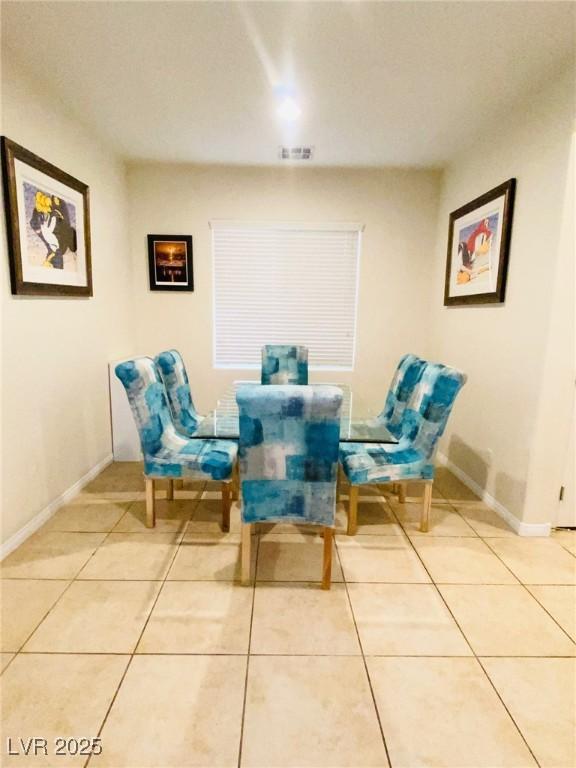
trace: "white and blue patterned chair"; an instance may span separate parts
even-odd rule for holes
[[[399,362],[388,391],[384,407],[382,411],[377,418],[384,422],[393,435],[399,436],[405,410],[410,397],[415,387],[419,381],[426,365],[426,361],[410,353],[403,356]]]
[[[231,441],[208,439],[190,439],[177,432],[171,417],[164,385],[154,361],[148,357],[141,357],[116,365],[115,373],[125,387],[140,438],[144,462],[144,471],[146,486],[146,521],[149,528],[155,525],[154,483],[156,479],[168,480],[168,499],[173,498],[173,479],[216,480],[222,482],[223,514],[223,529],[229,529],[230,501],[230,488],[233,476],[233,469],[237,454],[237,444]]]
[[[166,350],[155,357],[155,362],[159,369],[165,387],[172,416],[176,430],[189,437],[194,434],[202,418],[197,412],[194,405],[185,366],[181,354],[176,350]]]
[[[265,345],[262,350],[261,384],[289,384],[308,385],[308,347],[301,346],[279,345]]]
[[[251,524],[262,522],[283,522],[322,526],[324,533],[324,559],[322,585],[324,589],[330,589],[333,530],[335,522],[336,492],[342,394],[338,387],[286,385],[274,386],[245,385],[237,391],[236,397],[239,408],[239,460],[242,506],[242,582],[249,583]]]
[[[384,407],[377,419],[382,421],[394,436],[399,437],[404,414],[408,401],[426,366],[426,361],[409,352],[401,358],[393,377],[386,399]],[[395,483],[393,490],[398,494],[400,502],[405,503],[405,483]]]
[[[366,444],[343,443],[340,449],[340,459],[345,476],[350,484],[349,497],[348,535],[356,533],[358,488],[362,485],[422,481],[424,485],[423,505],[420,529],[423,533],[428,530],[435,468],[434,457],[437,443],[443,432],[456,397],[466,380],[466,375],[457,370],[440,364],[427,363],[411,394],[403,414],[397,444]]]

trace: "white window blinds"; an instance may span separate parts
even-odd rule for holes
[[[354,361],[357,293],[361,231],[362,227],[356,224],[242,224],[231,222],[212,222],[214,306],[214,365],[218,368],[260,368],[260,350],[264,344],[302,344],[309,348],[309,366],[321,369],[352,369]]]

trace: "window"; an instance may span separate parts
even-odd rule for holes
[[[354,224],[243,224],[235,222],[212,222],[214,306],[214,364],[216,368],[260,368],[260,348],[267,343],[303,344],[309,348],[309,365],[317,369],[352,370],[354,362],[357,294],[362,226]]]

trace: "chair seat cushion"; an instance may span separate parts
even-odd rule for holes
[[[349,443],[340,445],[340,460],[346,476],[350,483],[354,485],[376,483],[396,482],[403,480],[433,479],[434,473],[434,465],[417,450],[409,446],[372,443]]]
[[[208,439],[190,439],[183,441],[183,446],[176,451],[163,447],[153,456],[145,456],[144,462],[146,475],[158,478],[187,478],[201,480],[217,480],[224,481],[230,479],[237,454],[237,444],[232,441]]]

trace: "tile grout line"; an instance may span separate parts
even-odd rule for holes
[[[22,650],[32,636],[53,610],[70,588],[77,578],[80,573],[101,545],[106,539],[109,532],[91,531],[79,531],[79,533],[107,533],[99,544],[98,544],[88,558],[82,565],[71,579],[40,579],[26,578],[0,579],[4,581],[68,581],[68,584],[55,601],[42,616],[42,618],[36,623],[31,631],[26,637],[24,641],[14,653],[13,657],[3,669],[0,675],[3,674],[19,654],[23,653]],[[57,533],[66,533],[69,531],[49,531],[46,532]],[[131,502],[123,514],[120,519],[124,516],[133,502]],[[69,533],[77,533],[74,530]],[[23,652],[26,653],[34,653],[32,652]]]
[[[257,538],[256,545],[256,554],[254,568],[254,578],[252,588],[252,600],[249,631],[246,659],[246,669],[244,683],[244,692],[241,717],[239,745],[238,750],[238,758],[237,767],[241,768],[243,746],[245,715],[246,711],[247,693],[249,670],[250,663],[253,622],[257,581],[256,577],[257,572],[260,544],[260,535],[258,534],[252,538]],[[241,553],[241,545],[240,546],[240,555]],[[242,526],[242,518],[240,517]]]
[[[493,689],[509,717],[534,760],[536,765],[541,766],[522,731],[506,705],[500,693],[482,665],[473,647],[452,611],[418,552],[412,541],[408,539],[415,553],[429,577],[437,592],[469,647],[475,660],[484,674],[489,684]]]
[[[48,581],[68,581],[68,584],[55,601],[42,616],[39,622],[35,625],[33,629],[26,637],[24,641],[19,647],[14,656],[9,663],[10,664],[22,650],[27,643],[50,614],[60,602],[63,597],[70,589],[75,582],[78,576],[85,566],[91,559],[97,550],[106,539],[106,535],[93,551],[85,562],[80,567],[76,572],[76,575],[69,579],[51,579]],[[15,581],[23,581],[26,579],[12,579]],[[42,579],[27,579],[30,580],[36,580],[43,581]],[[1,672],[3,673],[7,667]]]
[[[270,658],[291,656],[300,657],[337,658],[359,658],[362,653],[340,653],[336,654],[330,653],[274,653],[258,652],[249,654],[253,657],[266,657]],[[472,658],[472,655],[434,653],[430,654],[390,653],[368,653],[365,658]],[[133,655],[140,656],[220,656],[246,657],[247,653],[235,652],[214,652],[208,653],[204,651],[190,652],[150,652],[146,651]],[[132,655],[127,652],[103,652],[99,651],[87,652],[39,651],[23,651],[18,654],[28,656],[32,655],[45,656],[51,655],[60,656],[64,655],[85,656],[123,656]],[[556,654],[551,656],[533,655],[520,655],[484,653],[478,655],[478,659],[561,659],[576,660],[575,655],[565,654]],[[314,585],[314,582],[300,582],[307,585]],[[7,651],[2,653],[17,655],[12,651]]]
[[[362,660],[372,700],[373,705],[377,720],[389,767],[392,768],[392,763],[377,703],[369,671],[354,612],[348,588],[348,584],[338,548],[334,542],[336,553],[343,577],[343,583],[347,598],[360,650]]]
[[[109,716],[112,709],[135,656],[137,648],[141,640],[167,579],[168,574],[173,564],[182,543],[183,537],[183,532],[175,547],[169,564],[161,581],[161,585],[151,606],[147,617],[132,651],[129,655],[128,661],[105,714],[97,734],[97,738],[100,738]],[[202,493],[201,491],[199,498],[191,500],[196,502],[190,513],[191,515],[184,529],[185,529],[192,518],[201,500]],[[87,759],[83,764],[83,768],[87,768],[93,755],[89,755]]]
[[[478,583],[468,584],[459,583],[455,586],[516,586],[521,585],[528,593],[542,608],[573,644],[576,644],[574,640],[555,618],[530,590],[526,584],[517,576],[501,557],[495,549],[491,546],[489,542],[494,539],[509,538],[507,537],[484,537],[479,534],[475,534],[483,542],[502,564],[514,577],[518,583],[516,584],[476,584]],[[453,504],[450,500],[446,499],[448,503],[462,519],[466,522],[465,518]],[[434,582],[434,584],[449,585],[454,583],[448,582]],[[529,585],[532,586],[573,586],[571,585]],[[401,521],[398,520],[408,538],[410,538]],[[438,538],[473,538],[471,537],[435,537]],[[538,658],[547,658],[545,657],[535,657]]]
[[[559,628],[568,638],[573,645],[576,645],[576,643],[570,635],[560,624],[554,617],[530,590],[526,584],[515,574],[512,574],[517,578],[519,583],[529,595],[531,599],[535,601],[545,612]],[[491,551],[502,564],[508,567],[497,552],[486,542],[485,542]],[[570,585],[530,585],[533,586],[572,586]],[[514,572],[509,568],[510,572]]]
[[[71,587],[75,580],[76,579],[72,579],[58,597],[54,603],[46,612],[32,630],[27,636],[24,641],[19,647],[15,654],[14,659],[17,654],[23,653],[23,650],[22,650],[34,634],[60,601],[61,599]]]

